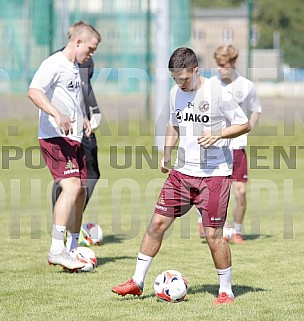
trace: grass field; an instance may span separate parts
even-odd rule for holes
[[[1,162],[0,195],[2,238],[0,273],[1,294],[0,299],[0,320],[102,320],[106,321],[127,320],[141,321],[218,320],[242,321],[246,320],[271,321],[303,320],[304,311],[303,260],[304,251],[303,214],[304,158],[302,126],[296,125],[294,136],[286,136],[283,126],[275,125],[278,134],[269,136],[262,129],[250,138],[249,156],[250,178],[248,185],[248,207],[245,222],[246,241],[243,246],[231,245],[233,260],[233,288],[237,302],[226,306],[214,307],[212,303],[217,295],[218,281],[207,245],[199,239],[197,231],[197,219],[195,210],[177,221],[167,234],[160,252],[153,262],[146,279],[144,293],[140,298],[118,297],[111,292],[112,286],[125,281],[132,276],[139,245],[147,223],[153,212],[154,204],[165,177],[157,168],[159,157],[151,152],[153,137],[147,135],[141,136],[135,123],[131,125],[129,133],[123,136],[118,135],[118,128],[110,123],[110,135],[97,134],[100,148],[99,158],[102,175],[94,195],[85,213],[84,222],[93,221],[98,222],[104,231],[104,245],[92,248],[98,257],[98,266],[95,273],[69,274],[57,267],[48,266],[46,260],[50,244],[51,214],[50,194],[52,183],[50,174],[40,161],[36,137],[36,122],[0,121]],[[184,273],[190,284],[189,294],[184,302],[177,304],[161,303],[156,301],[153,291],[153,282],[158,273],[166,269],[174,269]]]

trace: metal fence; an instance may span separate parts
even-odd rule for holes
[[[64,46],[67,38],[67,32],[69,25],[79,20],[83,20],[93,25],[100,33],[102,37],[102,42],[94,56],[96,75],[105,69],[108,74],[108,81],[117,82],[118,71],[123,68],[136,68],[147,71],[152,70],[155,58],[155,51],[157,47],[155,40],[156,32],[157,2],[162,0],[87,0],[83,2],[76,0],[0,0],[0,45],[2,49],[0,53],[0,93],[13,92],[22,93],[27,90],[30,80],[42,61],[52,52]],[[190,37],[191,29],[190,17],[191,17],[190,0],[170,0],[170,45],[172,49],[178,46],[187,45]],[[133,92],[138,90],[138,86],[133,85],[121,90]]]

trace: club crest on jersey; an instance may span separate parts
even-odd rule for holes
[[[241,91],[237,91],[235,95],[236,95],[237,98],[242,98],[243,96],[243,92]]]
[[[209,105],[208,101],[203,100],[205,101],[201,101],[198,106],[198,107],[201,112],[205,112],[209,110],[210,105]]]
[[[72,90],[76,89],[80,87],[80,85],[78,81],[75,81],[71,79],[72,80],[68,80],[66,85],[67,89],[71,91]]]

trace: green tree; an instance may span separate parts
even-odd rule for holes
[[[270,49],[274,48],[274,33],[280,34],[280,48],[282,49],[283,57],[283,61],[294,68],[304,68],[303,50],[304,46],[304,37],[302,36],[304,33],[304,7],[301,1],[297,0],[282,1],[274,0],[252,0],[254,5],[254,22],[258,29],[259,33],[259,39],[256,48],[261,49]],[[192,7],[229,7],[238,6],[242,4],[247,4],[249,0],[192,0]]]
[[[273,48],[273,36],[274,32],[279,32],[280,36],[280,45],[283,52],[284,62],[288,63],[291,67],[298,68],[304,68],[303,50],[304,46],[304,6],[300,1],[296,0],[283,1],[271,0],[255,0],[255,23],[258,25],[260,36],[257,48],[266,49]]]

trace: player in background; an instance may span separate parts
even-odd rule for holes
[[[231,45],[222,45],[217,48],[214,53],[214,58],[218,67],[218,75],[213,77],[224,89],[232,93],[234,98],[242,108],[249,119],[250,124],[252,128],[257,124],[262,110],[260,102],[257,96],[254,84],[249,80],[241,75],[236,69],[236,63],[238,56],[238,52],[237,48]],[[234,194],[233,223],[233,232],[231,240],[233,243],[242,244],[244,240],[242,234],[244,217],[246,210],[246,184],[248,175],[246,149],[247,145],[247,134],[244,134],[231,140],[234,157],[232,178],[232,187]],[[204,237],[203,228],[199,214],[199,231],[200,237]]]
[[[83,97],[79,72],[79,66],[92,57],[101,40],[100,34],[90,24],[85,24],[72,35],[64,49],[52,55],[42,62],[34,76],[29,88],[28,96],[39,109],[39,115],[38,136],[40,148],[47,165],[55,181],[59,183],[62,191],[54,207],[51,247],[48,256],[48,263],[54,265],[59,265],[71,270],[82,268],[84,264],[72,258],[66,250],[64,242],[64,236],[67,230],[73,233],[79,233],[81,225],[86,193],[85,189],[87,176],[85,153],[81,144],[84,130],[86,137],[90,136],[92,131],[90,123],[83,111]]]
[[[92,57],[91,57],[82,64],[79,64],[79,71],[81,80],[82,90],[84,101],[85,114],[90,121],[92,132],[88,137],[84,134],[82,140],[82,145],[84,149],[86,157],[87,176],[86,197],[84,208],[85,209],[94,190],[95,185],[100,177],[100,173],[98,163],[98,150],[96,137],[94,131],[99,127],[101,119],[101,114],[92,86],[91,81],[94,71],[94,63]],[[78,244],[79,233],[73,233],[67,232],[66,247],[68,252],[74,249]],[[59,181],[54,181],[52,192],[52,200],[53,208],[62,190]],[[68,39],[70,39],[74,33],[85,25],[86,22],[80,21],[70,26],[68,33]]]
[[[162,173],[168,173],[172,150],[179,140],[177,159],[175,164],[163,186],[156,204],[154,214],[143,238],[137,258],[135,272],[130,280],[112,288],[113,292],[123,296],[128,294],[135,295],[141,295],[143,290],[145,276],[154,258],[157,254],[161,246],[164,234],[176,218],[186,214],[194,204],[202,215],[207,242],[210,250],[219,279],[220,286],[218,296],[214,303],[219,304],[230,303],[234,301],[231,282],[232,273],[231,260],[231,255],[228,243],[223,238],[223,227],[225,222],[229,200],[231,182],[229,178],[232,172],[232,151],[230,147],[230,139],[250,131],[248,120],[241,108],[229,94],[222,96],[222,92],[218,82],[200,77],[197,56],[190,48],[178,48],[171,55],[168,66],[175,83],[170,92],[170,119],[167,127],[163,157],[160,165]]]

